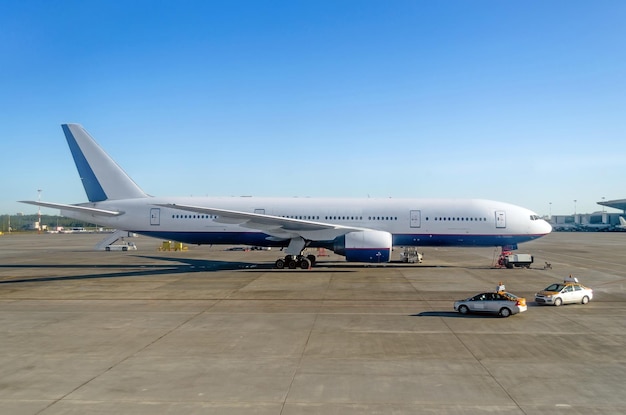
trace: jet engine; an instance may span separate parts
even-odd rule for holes
[[[353,262],[366,262],[371,263],[388,262],[390,261],[392,246],[392,236],[389,232],[370,230],[363,231],[351,232],[336,238],[333,243],[333,251],[340,255],[345,255],[346,261]]]

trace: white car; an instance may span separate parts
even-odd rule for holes
[[[134,242],[126,242],[125,243],[119,244],[113,244],[109,245],[104,248],[105,251],[121,251],[136,250],[137,248]]]
[[[454,302],[454,309],[461,314],[467,314],[471,312],[482,313],[490,313],[497,314],[502,317],[509,317],[510,315],[519,313],[527,310],[526,300],[504,291],[490,292],[482,293],[466,299]]]
[[[538,304],[559,306],[563,304],[573,303],[586,304],[593,298],[593,290],[581,284],[575,279],[567,279],[562,283],[554,283],[547,287],[542,291],[535,294],[535,302]]]

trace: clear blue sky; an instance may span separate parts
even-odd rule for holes
[[[207,1],[0,1],[0,213],[36,213],[37,207],[15,203],[25,199],[36,200],[38,188],[44,201],[75,203],[87,201],[59,124],[69,122],[81,123],[145,191],[153,195],[389,197],[480,197],[516,203],[544,214],[568,214],[588,212],[601,210],[596,201],[625,198],[626,144],[626,1],[487,1],[367,1],[363,0]]]

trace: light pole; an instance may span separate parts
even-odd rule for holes
[[[603,206],[602,209],[603,214],[605,211],[605,207],[606,206],[602,205]],[[601,199],[604,203],[605,198],[606,197],[601,197]]]
[[[552,202],[549,202],[549,218],[551,221],[551,208]]]
[[[41,208],[42,207],[38,206],[38,233],[41,234]],[[42,189],[39,189],[37,190],[38,194],[38,202],[40,202]]]
[[[576,206],[577,200],[574,200],[574,215],[576,215]]]

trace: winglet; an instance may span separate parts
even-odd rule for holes
[[[111,199],[144,198],[148,196],[96,142],[80,124],[63,124],[62,127],[88,198],[91,203]]]

